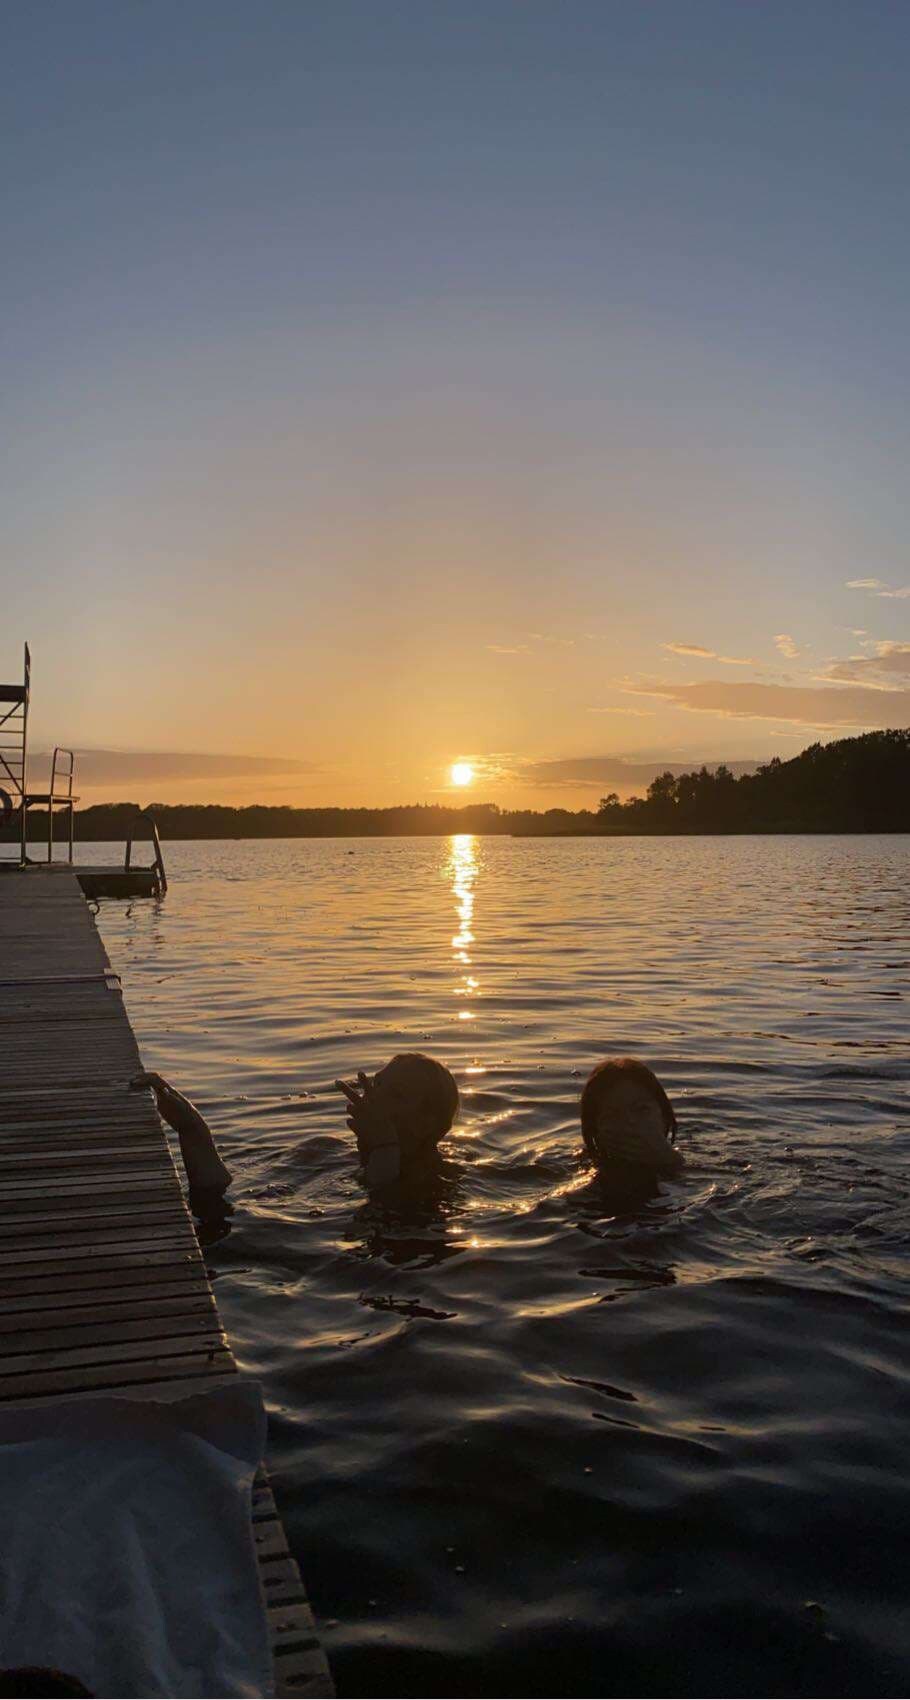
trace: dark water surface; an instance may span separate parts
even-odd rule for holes
[[[910,840],[895,837],[517,841],[460,839],[186,844],[166,848],[172,885],[165,903],[103,904],[99,921],[148,1065],[167,1074],[209,1114],[236,1180],[231,1234],[208,1249],[219,1305],[241,1363],[265,1383],[276,1491],[344,1695],[907,1695],[910,1673],[907,1585],[910,1525],[910,1385],[907,1340],[910,1120]],[[404,1048],[426,1048],[454,1068],[464,1097],[441,1197],[403,1220],[365,1202],[332,1080]],[[640,1052],[660,1073],[677,1107],[688,1172],[633,1218],[611,1219],[579,1158],[576,1103],[584,1073],[606,1052]]]

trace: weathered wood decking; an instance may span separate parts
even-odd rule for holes
[[[166,1383],[170,1391],[198,1391],[236,1372],[161,1122],[148,1094],[129,1093],[128,1081],[143,1066],[116,979],[73,871],[32,867],[0,873],[0,1400],[20,1403],[71,1398],[103,1390],[152,1395]],[[277,1693],[328,1696],[334,1691],[296,1565],[290,1554],[265,1475],[254,1489],[254,1530],[275,1655]]]

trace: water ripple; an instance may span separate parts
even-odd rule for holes
[[[904,1579],[910,1499],[905,1453],[910,1404],[906,1327],[910,1222],[910,1030],[907,1019],[910,853],[905,838],[644,840],[389,840],[172,845],[165,904],[102,905],[100,923],[149,1066],[172,1076],[209,1114],[235,1176],[234,1211],[207,1252],[236,1354],[265,1384],[278,1497],[325,1631],[341,1694],[906,1694],[910,1668]],[[409,1213],[383,1212],[361,1193],[333,1078],[415,1046],[432,1050],[457,1072],[463,1102],[437,1195]],[[642,1052],[664,1078],[678,1108],[686,1174],[634,1214],[615,1216],[580,1157],[576,1104],[585,1072],[605,1052]]]

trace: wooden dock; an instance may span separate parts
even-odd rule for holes
[[[129,1092],[128,1081],[143,1067],[120,991],[74,870],[36,867],[0,872],[0,1400],[19,1404],[69,1399],[104,1391],[153,1396],[157,1390],[198,1392],[236,1373],[161,1121],[148,1094]],[[289,1550],[264,1472],[253,1490],[253,1525],[273,1647],[277,1695],[332,1695],[334,1690],[296,1564]]]
[[[135,897],[154,897],[162,895],[157,870],[152,867],[135,867],[128,869],[117,866],[85,866],[73,864],[72,869],[84,895],[91,898],[108,897],[126,898]]]

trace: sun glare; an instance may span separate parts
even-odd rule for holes
[[[451,781],[454,786],[464,787],[472,783],[474,776],[474,769],[469,763],[457,762],[451,766]]]

